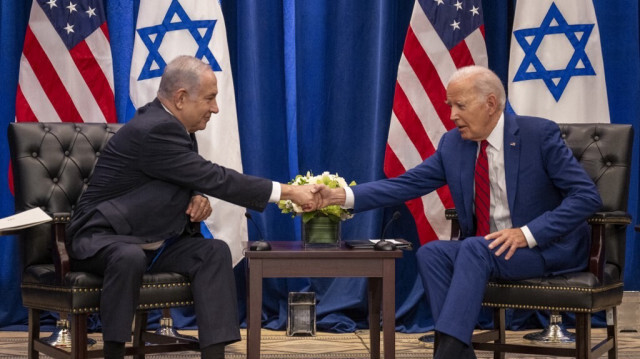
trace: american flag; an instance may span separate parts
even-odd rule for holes
[[[16,121],[21,122],[31,121],[66,122],[116,122],[112,61],[103,0],[33,0],[20,65],[16,104]]]
[[[470,65],[488,65],[481,5],[481,0],[416,0],[399,65],[394,98],[393,109],[385,155],[384,170],[387,177],[396,177],[419,164],[434,153],[441,136],[455,126],[449,119],[450,111],[446,103],[446,85],[450,77],[458,68]],[[423,244],[432,240],[450,238],[450,224],[444,219],[444,209],[453,207],[453,202],[447,186],[425,196],[406,203],[415,220],[420,241]]]

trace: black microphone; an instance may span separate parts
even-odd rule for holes
[[[381,240],[384,240],[387,229],[389,228],[391,224],[397,220],[401,215],[400,211],[395,211],[392,216],[392,218],[388,221],[384,227],[383,232],[382,230]]]
[[[261,231],[260,226],[259,227],[257,223],[252,217],[252,216],[249,212],[245,212],[245,216],[248,220],[252,222],[258,232],[259,236],[259,240],[264,240],[264,238]]]
[[[249,212],[245,212],[245,217],[250,221],[251,221],[256,228],[258,232],[259,236],[259,240],[252,243],[250,245],[249,249],[252,251],[267,251],[271,250],[271,244],[266,241],[265,241],[261,231],[260,227],[254,220]]]

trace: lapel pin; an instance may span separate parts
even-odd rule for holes
[[[516,142],[512,142],[511,141],[510,146],[515,147],[516,146]]]

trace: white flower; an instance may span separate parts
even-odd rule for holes
[[[290,213],[295,216],[301,214],[305,222],[317,215],[323,215],[332,218],[336,221],[340,220],[344,220],[354,217],[349,211],[344,209],[339,206],[335,205],[325,207],[312,212],[304,212],[301,207],[289,200],[282,200],[277,203],[283,214],[284,213]],[[324,184],[331,188],[341,188],[349,186],[345,180],[337,174],[332,174],[327,171],[323,172],[321,175],[315,176],[309,171],[304,175],[298,175],[288,184],[295,185],[318,184]],[[356,184],[353,181],[351,185]]]
[[[291,202],[291,207],[293,211],[293,212],[298,213],[302,213],[303,211],[302,207],[293,202]]]

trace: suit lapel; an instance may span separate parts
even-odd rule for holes
[[[506,180],[507,194],[510,211],[513,214],[515,199],[517,188],[517,181],[519,166],[520,153],[521,141],[520,143],[519,128],[515,120],[515,116],[509,114],[505,114],[504,147],[505,174]]]

